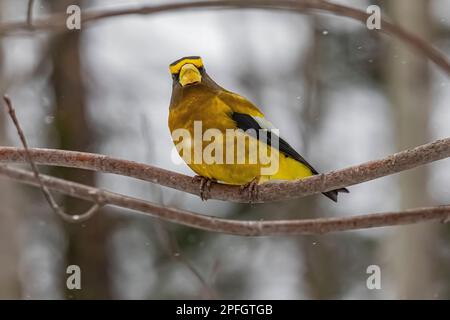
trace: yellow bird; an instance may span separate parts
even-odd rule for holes
[[[209,188],[211,181],[219,181],[230,184],[239,185],[250,190],[251,196],[255,196],[258,184],[271,180],[295,180],[318,174],[316,170],[297,152],[284,140],[280,138],[277,131],[258,108],[244,97],[226,90],[214,82],[207,74],[201,58],[197,56],[188,56],[171,63],[169,68],[173,79],[172,93],[169,114],[169,127],[178,152],[190,168],[197,174],[200,181],[200,193],[202,200],[206,199],[206,192],[205,188]],[[350,192],[343,188],[323,193],[330,199],[337,202],[338,192]]]

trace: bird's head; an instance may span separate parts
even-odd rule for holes
[[[189,57],[184,57],[172,63],[169,68],[171,74],[174,82],[179,83],[183,87],[200,83],[202,82],[202,78],[204,74],[204,68],[203,63],[201,57],[197,56],[187,56]]]

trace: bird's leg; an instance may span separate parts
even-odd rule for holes
[[[201,200],[204,201],[208,200],[209,196],[209,194],[212,182],[216,182],[216,180],[207,178],[199,175],[195,175],[192,180],[195,182],[199,182],[199,191]]]
[[[259,177],[255,177],[254,179],[249,182],[245,184],[240,187],[241,191],[242,192],[246,191],[248,195],[249,201],[250,205],[251,204],[255,203],[258,197],[258,189]]]

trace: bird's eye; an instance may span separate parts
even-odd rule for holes
[[[179,75],[178,73],[176,74],[172,74],[172,78],[173,80],[177,80]]]

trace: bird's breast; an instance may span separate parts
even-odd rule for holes
[[[207,95],[205,96],[198,96],[192,95],[190,96],[186,96],[175,108],[171,108],[169,112],[169,127],[171,131],[178,129],[188,129],[193,135],[194,131],[194,127],[201,128],[202,133],[209,129],[217,129],[224,133],[226,129],[231,129],[235,128],[235,122],[230,118],[231,109],[217,97]]]

